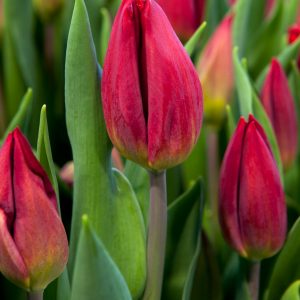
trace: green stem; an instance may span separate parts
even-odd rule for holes
[[[250,268],[249,284],[249,288],[250,294],[252,300],[258,300],[259,298],[259,291],[260,273],[260,263],[259,261],[257,262],[253,262]]]
[[[166,172],[156,173],[150,171],[150,199],[149,222],[148,232],[147,251],[147,281],[143,300],[157,300],[161,299],[161,294],[163,277],[166,241],[167,227],[167,208],[166,185]]]
[[[28,292],[27,295],[27,299],[30,300],[43,300],[43,291],[37,291],[35,292]]]

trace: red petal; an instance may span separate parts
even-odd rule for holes
[[[240,174],[239,205],[238,209],[240,229],[242,240],[248,256],[253,259],[261,259],[272,255],[280,249],[285,239],[286,229],[286,211],[284,195],[277,167],[274,161],[273,156],[259,132],[254,121],[250,121],[247,127],[244,140]]]
[[[239,122],[238,126],[228,146],[224,157],[220,174],[220,187],[219,216],[222,229],[225,237],[231,246],[237,250],[241,255],[245,255],[245,252],[242,240],[240,234],[240,228],[238,212],[239,204],[239,193],[238,195],[239,186],[241,159],[244,137],[247,124],[242,116]]]

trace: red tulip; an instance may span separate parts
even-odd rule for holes
[[[216,123],[223,119],[223,116],[225,112],[225,106],[230,100],[232,93],[234,84],[234,80],[232,56],[232,23],[233,19],[232,16],[226,16],[220,24],[208,42],[201,55],[197,68],[200,79],[203,86],[205,118],[209,121]]]
[[[26,290],[35,291],[43,290],[48,284],[61,274],[67,262],[68,252],[68,244],[65,231],[57,210],[57,205],[55,193],[45,172],[33,154],[29,144],[20,131],[16,128],[7,138],[0,151],[0,172],[2,176],[0,184],[0,270],[7,278]]]
[[[285,238],[287,223],[286,209],[283,189],[281,183],[280,176],[266,136],[260,124],[250,115],[248,124],[242,116],[237,128],[227,148],[221,168],[219,214],[221,226],[224,235],[229,244],[241,255],[247,258],[255,260],[261,259],[272,256],[281,248],[284,242]]]
[[[292,164],[295,159],[297,152],[298,137],[297,122],[296,110],[291,92],[288,85],[288,81],[284,72],[279,62],[273,58],[269,72],[267,76],[262,90],[261,97],[262,102],[271,121],[277,138],[283,164],[286,169]]]
[[[173,27],[178,36],[184,41],[190,38],[191,36],[199,26],[203,19],[205,7],[205,0],[158,0],[159,5],[163,8]]]
[[[288,29],[288,40],[289,44],[291,44],[293,43],[299,38],[300,34],[300,26],[296,24],[292,26]],[[300,57],[298,54],[297,65],[298,63],[298,67],[300,70]]]
[[[123,0],[115,20],[104,65],[102,84],[102,97],[105,121],[110,139],[122,155],[151,169],[162,170],[180,163],[187,157],[197,140],[200,131],[202,120],[202,95],[200,83],[197,74],[191,61],[176,35],[163,11],[154,0]]]

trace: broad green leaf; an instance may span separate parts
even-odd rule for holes
[[[60,213],[60,208],[59,193],[58,184],[53,160],[49,136],[47,120],[46,109],[46,105],[43,105],[40,116],[40,121],[38,138],[37,145],[37,157],[40,162],[48,175],[56,194],[57,199],[57,203],[59,211]]]
[[[145,225],[147,228],[148,220],[148,212],[150,197],[149,191],[150,189],[150,184],[148,172],[142,167],[135,163],[127,159],[126,163],[124,173],[130,182],[138,200],[143,216]]]
[[[84,215],[82,219],[82,227],[79,240],[74,272],[72,283],[72,287],[71,300],[81,300],[85,299],[92,300],[103,300],[107,299],[112,300],[130,300],[131,296],[125,281],[121,273],[106,249],[104,245],[94,231],[86,215]]]
[[[285,70],[287,70],[291,65],[291,61],[297,57],[299,53],[300,45],[300,40],[299,38],[296,42],[290,45],[285,47],[283,51],[276,57],[279,61]],[[255,83],[255,86],[258,91],[261,91],[263,85],[267,74],[269,70],[270,66],[268,64],[262,71],[259,75]]]
[[[201,37],[204,30],[207,24],[206,22],[203,22],[196,31],[186,43],[185,45],[185,49],[191,58],[194,53]]]
[[[298,280],[289,286],[289,287],[285,292],[281,299],[282,300],[300,300],[300,280]]]
[[[29,88],[26,93],[23,97],[20,105],[17,112],[14,117],[9,124],[7,128],[5,133],[4,133],[2,141],[0,139],[0,145],[1,145],[3,140],[7,137],[8,134],[12,131],[18,126],[23,126],[24,124],[25,119],[32,100],[32,90],[33,89]]]
[[[108,139],[102,111],[100,92],[100,71],[98,66],[87,12],[83,0],[76,0],[68,39],[66,63],[66,115],[68,132],[72,148],[75,171],[74,180],[73,213],[71,233],[69,268],[71,282],[74,265],[74,261],[81,223],[82,214],[88,214],[90,222],[96,233],[101,239],[122,273],[134,298],[138,298],[143,290],[146,276],[146,247],[145,228],[138,202],[130,184],[126,178],[116,171],[112,172],[111,167],[111,145]]]
[[[266,66],[269,62],[272,56],[277,55],[280,51],[282,47],[282,34],[284,33],[283,22],[284,18],[283,17],[284,10],[283,9],[283,0],[278,0],[276,4],[275,10],[270,20],[264,23],[258,28],[256,28],[258,34],[251,41],[251,42],[247,48],[247,57],[249,64],[249,69],[251,70],[251,74],[255,77],[259,74],[262,68]]]
[[[111,20],[109,12],[106,8],[102,8],[100,11],[101,22],[98,40],[99,46],[99,47],[98,54],[99,52],[98,58],[100,65],[103,66],[106,53],[110,36],[111,29],[112,23],[111,25]]]
[[[57,300],[70,300],[71,295],[71,291],[69,278],[67,268],[65,268],[65,269],[58,279],[57,280]]]
[[[105,239],[105,243],[111,255],[117,264],[122,273],[125,278],[131,292],[133,298],[137,299],[143,291],[144,286],[146,279],[146,232],[142,214],[135,194],[129,182],[123,174],[117,170],[113,168],[113,175],[115,182],[115,186],[110,205],[107,209],[106,213],[109,219],[100,237]]]
[[[239,0],[236,5],[234,18],[233,25],[233,45],[239,47],[239,53],[240,57],[245,56],[250,43],[257,31],[263,21],[264,17],[265,1],[257,0]]]
[[[5,0],[4,3],[5,25],[5,30],[10,39],[11,45],[14,52],[15,60],[17,68],[14,72],[18,71],[19,73],[15,75],[19,83],[22,79],[25,87],[29,86],[33,88],[35,94],[28,113],[26,116],[25,132],[31,141],[35,140],[38,127],[39,111],[42,104],[41,102],[44,98],[44,90],[42,84],[43,73],[42,73],[37,51],[35,47],[34,34],[34,18],[32,4],[29,0],[20,1],[16,0]],[[18,99],[14,99],[14,103],[17,103]],[[22,94],[25,91],[21,91]],[[6,57],[4,60],[7,61]]]
[[[203,204],[202,193],[202,185],[201,180],[198,179],[190,189],[169,206],[168,211],[168,230],[165,267],[165,277],[163,291],[163,299],[190,299],[190,294],[195,272],[197,259],[199,254],[201,225]]]
[[[235,74],[236,87],[238,95],[239,105],[241,115],[243,115],[247,120],[249,114],[253,113],[252,104],[252,88],[249,79],[248,74],[246,73],[244,68],[239,59],[238,54],[238,49],[236,46],[233,51],[234,75]]]
[[[67,128],[69,137],[71,143],[75,168],[74,181],[74,191],[73,210],[70,249],[69,267],[72,273],[76,248],[81,225],[81,216],[85,213],[89,215],[90,221],[98,235],[104,225],[105,221],[101,217],[104,213],[100,203],[107,203],[110,198],[110,161],[109,150],[110,146],[105,128],[100,101],[100,71],[98,66],[88,16],[83,0],[76,0],[68,38],[66,58],[65,85],[66,115]]]
[[[297,14],[298,14],[298,10],[300,3],[300,1],[298,0],[291,0],[289,1],[285,1],[284,10],[284,15],[285,21],[284,23],[286,28],[292,24],[296,22]]]
[[[300,233],[300,219],[299,217],[290,231],[286,242],[280,254],[279,255],[274,268],[272,274],[270,281],[268,295],[268,300],[275,300],[280,299],[283,294],[292,283],[300,278],[300,265],[297,263],[299,259],[300,245],[300,241],[299,237]]]
[[[3,59],[4,86],[5,96],[4,98],[5,102],[5,114],[8,121],[11,121],[15,114],[18,110],[19,105],[23,95],[26,90],[24,80],[18,63],[16,50],[14,44],[12,40],[12,36],[10,32],[6,30],[4,36]]]

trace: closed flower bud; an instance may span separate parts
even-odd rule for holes
[[[258,260],[272,256],[282,247],[285,239],[287,223],[286,209],[283,189],[281,183],[280,176],[266,136],[260,124],[250,115],[248,123],[242,116],[234,134],[227,148],[222,165],[220,177],[220,187],[219,214],[221,226],[224,236],[230,245],[243,257],[253,260]]]
[[[220,24],[206,45],[202,53],[197,67],[199,76],[203,87],[204,101],[204,114],[207,123],[218,127],[222,120],[225,114],[225,107],[231,98],[234,82],[232,55],[232,16],[227,16]]]
[[[204,12],[205,8],[205,0],[158,0],[159,5],[162,7],[174,29],[178,36],[184,41],[190,38],[192,34],[196,31],[203,19]]]
[[[0,171],[1,177],[0,188],[0,270],[4,276],[19,286],[29,291],[42,291],[52,281],[61,274],[67,262],[68,254],[68,244],[65,231],[57,210],[57,205],[55,193],[45,172],[33,154],[29,144],[20,131],[16,128],[7,138],[0,151]]]
[[[262,102],[273,126],[277,139],[284,168],[287,169],[294,161],[297,153],[298,135],[296,110],[292,94],[289,88],[287,79],[283,69],[280,64],[276,59],[273,59],[262,90],[261,97]]]
[[[173,166],[183,161],[191,151],[198,138],[202,121],[202,92],[198,76],[191,61],[172,28],[164,12],[154,0],[123,0],[114,22],[103,71],[102,86],[102,99],[107,130],[111,140],[122,155],[148,168],[159,171]]]
[[[33,6],[37,14],[43,22],[48,22],[52,20],[61,10],[64,4],[65,0],[32,0],[33,2]]]
[[[293,43],[299,38],[300,34],[300,26],[297,24],[296,24],[292,26],[288,29],[288,43],[291,44]],[[299,70],[300,68],[300,55],[298,55],[297,63]]]

